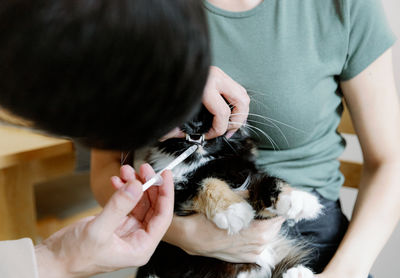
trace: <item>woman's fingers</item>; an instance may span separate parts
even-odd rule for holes
[[[209,132],[205,135],[205,139],[209,139],[217,137],[223,135],[226,131],[228,127],[230,115],[231,115],[231,111],[228,105],[221,95],[216,91],[212,91],[212,92],[204,94],[203,101],[204,105],[210,113],[214,115],[212,127]],[[216,89],[211,89],[214,90]]]
[[[231,137],[238,128],[246,122],[249,110],[250,99],[245,89],[226,74],[220,69],[216,67],[211,67],[210,70],[209,77],[206,84],[203,97],[203,103],[209,112],[214,115],[213,124],[212,128],[206,135],[206,139],[208,139],[220,136],[227,132],[226,136]]]
[[[226,98],[233,108],[231,113],[230,120],[231,124],[228,127],[228,131],[226,135],[227,138],[230,138],[242,125],[246,123],[249,111],[250,98],[249,97],[246,90],[242,86],[238,85],[240,87],[235,90],[231,90],[232,94],[223,94],[225,98]]]

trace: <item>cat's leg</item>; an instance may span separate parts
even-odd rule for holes
[[[310,193],[304,191],[291,188],[288,186],[282,186],[282,193],[278,197],[274,210],[277,214],[285,217],[286,218],[295,220],[296,222],[305,219],[309,220],[317,218],[322,212],[323,207],[320,203],[318,199],[314,194]]]
[[[262,173],[254,174],[251,177],[250,183],[248,187],[248,195],[249,201],[257,212],[257,216],[263,218],[271,218],[277,216],[276,212],[270,209],[274,208],[282,191],[282,187],[287,186],[287,183],[280,179],[273,177],[267,175]]]
[[[313,272],[309,269],[301,265],[300,265],[286,271],[283,275],[282,278],[314,278],[314,276]]]
[[[250,201],[260,217],[268,218],[278,215],[297,221],[304,219],[314,219],[322,212],[322,206],[316,196],[310,193],[292,188],[283,180],[263,174],[255,174],[252,178],[249,187],[249,195]]]
[[[202,181],[201,186],[197,195],[193,200],[192,204],[195,211],[203,213],[221,229],[226,229],[229,234],[237,233],[244,228],[247,227],[254,217],[255,213],[253,209],[247,201],[233,191],[226,182],[216,178],[207,178]]]

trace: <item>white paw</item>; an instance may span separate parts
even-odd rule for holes
[[[297,190],[293,190],[290,194],[282,194],[279,199],[276,205],[276,213],[285,217],[289,219],[293,219],[297,221],[304,219],[314,219],[318,217],[321,213],[323,206],[319,203],[318,198],[314,195],[310,193],[302,191]]]
[[[237,233],[244,228],[246,228],[253,219],[255,214],[254,210],[249,204],[245,202],[237,203],[229,206],[225,211],[217,212],[214,217],[212,220],[219,228],[227,230],[229,234],[233,234]]]
[[[276,261],[277,256],[273,249],[273,248],[267,246],[263,251],[258,257],[256,261],[256,263],[264,269],[267,269],[270,273],[271,271],[277,263],[277,259]]]
[[[301,265],[298,266],[293,268],[292,268],[287,271],[283,274],[282,278],[313,278],[314,276],[313,272],[309,269]]]

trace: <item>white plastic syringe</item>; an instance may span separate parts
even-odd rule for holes
[[[143,185],[143,191],[145,191],[149,188],[154,185],[161,185],[162,178],[161,177],[161,173],[166,170],[171,170],[191,155],[198,149],[198,145],[194,145],[190,147],[175,159],[163,169],[160,171],[153,177],[144,184]]]

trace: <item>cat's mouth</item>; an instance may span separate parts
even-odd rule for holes
[[[204,146],[205,142],[205,135],[203,134],[186,134],[186,139],[189,143],[196,144],[201,145],[199,146]]]

